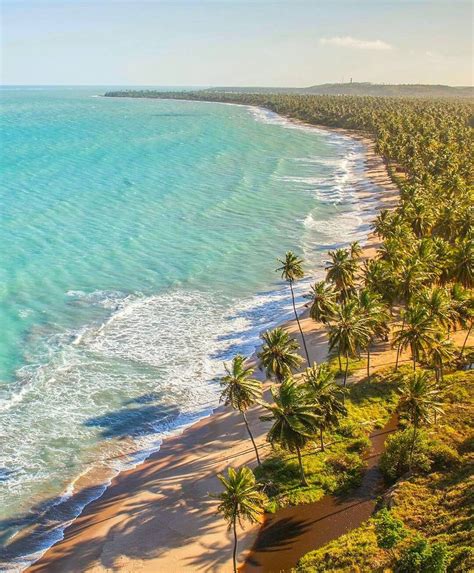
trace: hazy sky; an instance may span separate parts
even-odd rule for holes
[[[3,84],[198,85],[244,85],[301,86],[346,80],[394,83],[444,83],[454,85],[472,85],[472,3],[455,0],[344,0],[167,0],[88,0],[0,0],[2,6],[1,79]]]

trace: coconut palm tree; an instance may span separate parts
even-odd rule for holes
[[[466,289],[459,283],[455,283],[451,290],[451,301],[453,316],[453,325],[455,329],[458,327],[468,330],[467,331],[460,353],[459,359],[461,360],[469,337],[473,326],[474,308],[474,297],[470,291]]]
[[[333,316],[336,303],[336,294],[332,286],[327,284],[325,281],[320,281],[311,286],[311,292],[312,304],[310,308],[310,315],[313,320],[327,324]]]
[[[233,550],[233,572],[237,573],[237,522],[242,526],[242,521],[247,521],[251,523],[255,523],[259,521],[263,513],[264,504],[266,500],[264,494],[258,490],[256,480],[252,470],[245,466],[238,469],[230,468],[229,467],[227,477],[219,473],[218,477],[224,488],[222,492],[216,496],[220,501],[217,511],[224,517],[228,524],[228,528],[233,530],[234,541]]]
[[[436,379],[437,383],[443,382],[443,368],[444,364],[452,362],[454,360],[455,352],[453,343],[449,339],[444,337],[443,334],[438,332],[435,335],[433,340],[426,351],[427,356],[435,370]]]
[[[274,330],[265,332],[262,336],[264,343],[260,351],[257,355],[268,377],[274,376],[278,382],[281,382],[287,377],[291,375],[292,371],[298,369],[302,361],[302,359],[298,352],[299,347],[297,341],[291,338],[287,332],[281,327],[277,327]]]
[[[304,277],[304,272],[302,266],[303,260],[299,258],[292,252],[288,251],[285,256],[285,260],[279,260],[282,266],[276,269],[276,272],[281,272],[281,277],[289,283],[294,313],[302,339],[308,366],[310,365],[310,359],[303,331],[299,319],[295,303],[295,299],[293,287],[294,282]]]
[[[287,378],[279,387],[273,387],[271,391],[274,403],[263,405],[270,413],[260,418],[265,421],[274,421],[268,433],[267,440],[272,444],[277,443],[283,448],[291,452],[296,452],[300,471],[302,485],[308,486],[302,462],[301,451],[314,436],[317,428],[318,418],[313,404],[308,400],[308,396],[303,387],[291,378]]]
[[[448,291],[442,287],[435,286],[428,289],[424,289],[415,296],[416,305],[417,304],[426,309],[429,317],[442,328],[449,329],[455,319],[455,315]]]
[[[344,390],[335,383],[334,375],[327,363],[322,363],[319,367],[315,365],[307,369],[303,376],[304,386],[309,398],[309,401],[314,404],[315,409],[318,419],[316,423],[319,430],[321,452],[325,450],[324,443],[323,432],[328,430],[337,426],[341,417],[347,415],[347,410],[344,403]]]
[[[350,256],[352,259],[356,259],[360,258],[363,252],[363,250],[361,246],[360,245],[359,241],[355,241],[351,243],[350,242],[349,248]]]
[[[430,423],[432,414],[442,413],[442,406],[441,397],[442,391],[438,385],[431,380],[429,372],[425,371],[419,371],[405,378],[400,389],[400,394],[399,411],[407,416],[413,427],[413,439],[410,454],[410,468],[412,463],[417,431],[421,424]]]
[[[433,320],[430,316],[425,308],[418,305],[407,308],[404,315],[405,328],[395,332],[393,337],[394,345],[397,345],[401,352],[409,347],[412,353],[413,369],[416,370],[416,363],[421,353],[430,347],[435,339],[436,330],[433,324]]]
[[[370,337],[370,330],[367,318],[361,313],[356,299],[351,299],[344,305],[339,305],[336,309],[334,321],[330,326],[329,337],[329,347],[331,351],[336,347],[338,351],[339,367],[340,371],[342,370],[341,363],[341,356],[345,357],[346,361],[344,377],[344,386],[346,386],[349,363],[349,357],[354,357],[360,349],[366,346]]]
[[[254,369],[249,366],[245,366],[245,357],[238,355],[233,358],[230,368],[228,365],[224,365],[227,374],[220,379],[220,383],[223,388],[220,399],[226,406],[230,406],[241,413],[256,454],[257,461],[260,466],[259,453],[246,416],[246,411],[262,397],[262,386],[261,382],[253,378]]]
[[[354,289],[355,275],[357,268],[357,262],[355,259],[351,258],[350,251],[346,249],[338,249],[335,251],[329,251],[329,256],[331,257],[331,261],[327,263],[326,269],[327,271],[326,280],[333,283],[340,292],[342,301],[345,301]]]
[[[468,236],[467,238],[459,240],[457,242],[453,252],[453,263],[452,278],[457,282],[461,283],[464,287],[469,289],[474,287],[474,242],[471,237]]]
[[[376,337],[387,339],[389,332],[389,313],[379,294],[371,292],[369,289],[364,289],[358,292],[358,305],[361,313],[366,319],[369,332],[369,337],[366,344],[367,356],[367,377],[370,382],[370,349],[373,342]]]

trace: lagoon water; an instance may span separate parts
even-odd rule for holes
[[[288,292],[275,273],[276,257],[291,249],[304,256],[308,270],[321,268],[327,250],[365,236],[373,213],[359,193],[370,185],[363,177],[361,144],[342,136],[291,124],[269,112],[237,106],[180,101],[103,98],[98,88],[11,88],[1,90],[0,293],[0,543],[0,570],[16,571],[60,537],[65,522],[76,517],[86,502],[98,496],[113,473],[157,450],[163,436],[209,414],[218,402],[218,376],[223,362],[238,352],[250,355],[258,344],[258,333],[291,315]],[[309,290],[306,281],[300,285],[300,295]]]

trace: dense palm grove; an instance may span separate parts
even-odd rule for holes
[[[363,466],[361,455],[367,448],[367,432],[359,432],[370,413],[386,418],[397,408],[402,429],[390,437],[380,466],[389,484],[402,478],[415,485],[419,479],[434,480],[434,469],[445,471],[447,480],[455,464],[462,469],[459,480],[467,480],[472,456],[472,428],[467,420],[445,451],[440,444],[440,424],[457,424],[446,415],[461,406],[460,420],[473,407],[462,387],[473,381],[462,369],[473,361],[468,341],[474,314],[474,278],[471,104],[466,102],[380,98],[222,93],[204,92],[179,93],[124,93],[108,95],[197,99],[262,106],[283,115],[315,124],[357,130],[372,137],[401,193],[397,208],[379,212],[372,228],[381,241],[376,257],[367,259],[357,243],[329,253],[325,280],[312,285],[309,315],[327,331],[331,353],[328,364],[311,364],[309,346],[298,320],[303,352],[283,327],[264,334],[257,363],[275,383],[267,400],[244,357],[236,356],[222,381],[224,402],[242,413],[259,465],[254,475],[248,468],[223,478],[220,510],[235,532],[239,518],[255,521],[263,508],[275,509],[286,503],[313,502],[317,484],[321,493],[330,493],[355,484]],[[378,512],[370,526],[373,549],[382,552],[367,570],[426,571],[465,571],[474,569],[473,557],[464,534],[469,525],[460,519],[456,536],[439,537],[424,530],[423,519],[408,525],[387,508]],[[262,464],[245,413],[257,403],[266,412],[261,418],[269,423],[267,440],[273,447],[273,455]],[[364,552],[352,562],[340,562],[328,552],[321,562],[317,554],[301,566],[306,571],[364,570]],[[293,285],[304,276],[304,262],[295,253],[286,253],[277,270],[287,282],[296,318]],[[371,351],[379,344],[391,345],[395,358],[383,369],[371,370]],[[377,391],[379,406],[363,396]],[[337,464],[327,450],[337,447]],[[352,371],[363,371],[363,376],[350,380]]]

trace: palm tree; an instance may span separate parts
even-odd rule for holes
[[[313,320],[327,324],[334,314],[336,302],[336,294],[333,288],[324,281],[320,281],[311,286],[311,292],[312,304],[310,308],[310,315]]]
[[[327,273],[326,280],[333,283],[337,289],[341,292],[341,300],[345,301],[353,289],[357,267],[357,261],[351,257],[350,252],[346,249],[338,249],[335,251],[329,251],[329,255],[331,258],[331,262],[327,263],[326,269]]]
[[[431,413],[435,414],[442,413],[441,395],[442,391],[439,386],[430,379],[430,375],[426,370],[420,372],[416,372],[406,378],[400,390],[401,395],[399,405],[399,411],[406,414],[413,427],[413,439],[410,454],[410,468],[411,468],[416,438],[417,431],[420,425],[431,421]]]
[[[293,284],[295,281],[304,277],[304,272],[302,266],[303,260],[298,258],[293,252],[288,251],[285,256],[285,260],[278,260],[283,265],[275,270],[281,273],[281,277],[289,283],[291,292],[292,302],[294,313],[302,339],[308,366],[310,365],[310,360],[303,331],[301,326],[296,308]]]
[[[260,351],[257,356],[265,370],[268,377],[274,376],[280,383],[301,365],[302,359],[298,352],[299,347],[297,341],[291,338],[287,332],[281,327],[278,327],[273,330],[265,332],[262,336],[264,343]]]
[[[254,447],[258,464],[260,465],[259,453],[247,420],[246,411],[262,397],[262,386],[261,382],[253,378],[254,369],[249,366],[245,366],[245,357],[238,355],[233,358],[230,368],[225,364],[226,375],[220,379],[220,383],[223,388],[220,398],[225,404],[241,412],[247,431]]]
[[[440,326],[445,329],[449,329],[455,319],[454,311],[451,302],[449,294],[445,288],[435,286],[429,289],[423,289],[415,298],[416,303],[425,308],[430,318]]]
[[[358,304],[362,315],[366,318],[369,331],[369,337],[366,344],[367,356],[367,377],[370,382],[370,349],[373,342],[376,337],[380,337],[387,339],[389,331],[389,314],[387,308],[382,301],[382,296],[372,292],[368,289],[364,289],[358,293]]]
[[[449,338],[444,338],[441,333],[437,333],[427,350],[427,354],[431,362],[435,369],[436,379],[437,383],[443,382],[443,364],[452,362],[455,354],[453,344]]]
[[[453,252],[453,265],[452,276],[455,281],[461,283],[466,288],[474,288],[474,242],[470,236],[466,238],[458,241]]]
[[[406,260],[401,259],[398,264],[394,267],[394,274],[397,287],[397,294],[402,303],[406,305],[410,304],[411,298],[418,293],[427,281],[432,277],[432,273],[425,268],[416,257],[412,257]],[[397,350],[395,370],[398,370],[399,359],[402,349],[399,344]],[[405,313],[403,313],[401,332],[405,326]]]
[[[416,363],[422,351],[426,351],[433,343],[436,332],[436,330],[433,326],[433,320],[430,316],[425,308],[418,305],[416,305],[407,309],[404,313],[405,328],[394,333],[394,344],[402,351],[409,347],[412,353],[413,369],[416,370]]]
[[[350,257],[353,259],[359,259],[363,252],[362,246],[361,248],[359,241],[355,241],[351,243],[350,242],[349,249],[350,253]]]
[[[370,330],[367,318],[360,312],[357,300],[351,299],[346,304],[337,306],[334,322],[330,327],[329,336],[329,347],[332,351],[336,346],[338,350],[339,368],[341,372],[341,355],[345,357],[346,363],[344,377],[344,386],[346,386],[349,363],[349,357],[354,357],[361,348],[366,346],[370,337]]]
[[[267,440],[272,444],[277,443],[283,448],[291,452],[296,451],[298,459],[302,485],[308,486],[301,458],[301,450],[315,434],[319,420],[313,404],[309,402],[307,394],[302,386],[297,384],[292,378],[287,378],[278,388],[273,387],[271,391],[274,403],[263,405],[270,413],[260,418],[266,421],[274,421],[268,433]]]
[[[458,283],[455,283],[451,290],[451,300],[453,315],[453,324],[455,328],[459,326],[467,331],[459,356],[459,360],[461,360],[469,337],[473,326],[474,308],[474,298],[470,292]]]
[[[323,432],[337,426],[339,422],[340,417],[347,415],[347,410],[343,402],[344,390],[335,383],[334,376],[327,363],[323,363],[318,367],[315,365],[307,369],[303,377],[304,383],[304,387],[308,394],[310,402],[314,404],[318,419],[316,423],[319,430],[321,451],[325,451],[323,435]]]
[[[251,523],[257,523],[260,519],[263,513],[263,508],[265,501],[265,497],[263,493],[258,490],[255,477],[251,469],[245,466],[236,470],[233,468],[229,468],[227,477],[221,474],[217,476],[224,487],[224,490],[217,497],[220,501],[217,511],[224,517],[228,524],[228,528],[233,530],[234,541],[233,554],[233,572],[237,573],[237,561],[236,557],[237,553],[237,521],[242,527],[242,521],[247,521]]]

